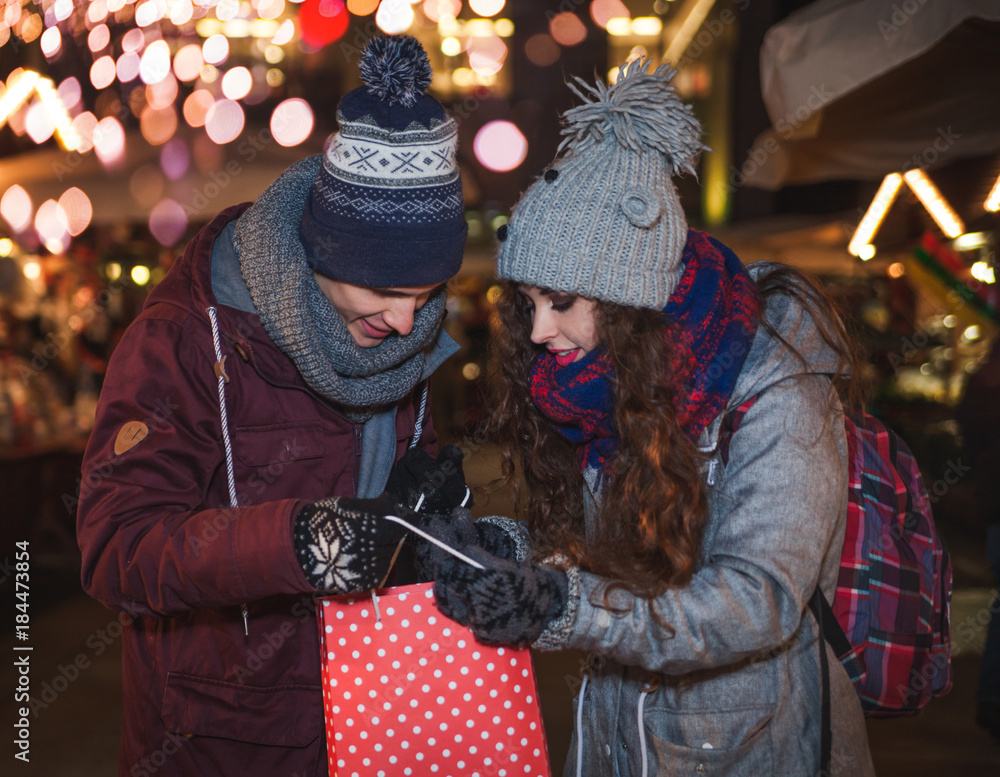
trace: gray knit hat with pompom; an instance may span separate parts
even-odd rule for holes
[[[693,174],[702,149],[701,128],[690,107],[682,102],[670,82],[676,71],[666,63],[650,73],[650,60],[637,60],[622,69],[615,84],[609,87],[599,80],[592,86],[578,78],[568,85],[584,103],[565,112],[560,153],[543,176],[528,189],[512,212],[510,222],[498,231],[499,244],[497,274],[507,280],[636,307],[663,309],[682,272],[681,259],[687,236],[687,222],[671,178],[684,171]]]

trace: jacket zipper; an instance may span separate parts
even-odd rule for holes
[[[354,476],[354,490],[356,496],[359,485],[362,445],[362,427],[357,424],[353,424],[354,436],[354,453],[355,457]]]

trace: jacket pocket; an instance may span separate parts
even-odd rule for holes
[[[742,709],[723,711],[706,710],[681,712],[663,709],[648,709],[645,715],[646,728],[658,762],[657,776],[678,775],[726,775],[730,777],[755,777],[772,774],[773,759],[770,724],[774,710],[769,707],[747,707]]]
[[[168,672],[161,717],[168,731],[188,736],[209,736],[262,745],[304,747],[321,735],[323,730],[322,692],[319,686],[291,685],[253,687],[173,672]]]
[[[263,426],[234,427],[232,438],[234,455],[247,467],[258,468],[295,461],[320,458],[326,454],[326,444],[323,436],[317,433],[315,423],[286,423]]]

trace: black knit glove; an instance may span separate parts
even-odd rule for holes
[[[441,612],[461,624],[470,627],[478,639],[487,644],[523,645],[535,642],[549,623],[562,615],[567,605],[568,583],[566,574],[562,571],[500,559],[475,548],[465,548],[462,552],[487,567],[480,571],[458,558],[450,558],[441,562],[435,582],[435,600]]]
[[[433,536],[453,548],[478,547],[499,558],[514,561],[522,561],[526,559],[530,550],[527,531],[515,520],[498,516],[491,516],[473,521],[469,509],[456,508],[449,514],[438,513],[420,516],[419,526]],[[452,556],[431,542],[415,537],[416,563],[420,581],[434,580],[438,575],[439,566],[443,560]]]
[[[376,588],[387,575],[397,546],[407,529],[383,517],[389,514],[404,518],[405,509],[385,494],[375,499],[340,497],[327,498],[307,505],[300,510],[296,518],[294,530],[294,545],[298,559],[307,579],[317,590],[332,593],[364,592]]]
[[[384,491],[402,504],[421,513],[448,513],[457,506],[468,507],[472,505],[471,491],[467,487],[462,465],[464,454],[454,445],[443,447],[435,460],[421,448],[412,448],[393,466]]]
[[[492,555],[508,560],[521,562],[526,560],[530,554],[530,539],[526,527],[521,523],[511,518],[499,516],[486,516],[475,521],[475,527],[479,546]]]

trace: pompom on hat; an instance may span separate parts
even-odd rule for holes
[[[359,61],[363,85],[344,96],[337,110],[339,130],[330,137],[322,165],[313,184],[302,217],[300,232],[308,263],[316,271],[335,280],[368,287],[413,287],[442,283],[456,274],[461,264],[467,231],[461,181],[457,160],[457,127],[440,104],[424,91],[432,81],[428,56],[417,40],[409,36],[380,36],[369,41]]]
[[[670,84],[676,70],[665,64],[650,72],[650,60],[635,60],[621,71],[615,84],[608,86],[599,80],[592,86],[577,77],[568,86],[584,103],[565,112],[559,155],[544,175],[527,190],[512,213],[509,223],[499,233],[497,276],[507,280],[635,307],[663,309],[683,271],[681,260],[688,233],[687,222],[671,177],[684,172],[694,174],[698,157],[703,149],[701,125]]]

